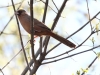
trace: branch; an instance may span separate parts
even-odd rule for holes
[[[55,19],[54,18],[54,22],[52,26],[51,30],[55,30],[54,29],[58,21],[63,10],[66,4],[66,2],[69,0],[65,0],[62,5],[59,11],[58,12],[58,13]],[[45,39],[43,46],[44,44],[46,45],[48,43],[50,38],[50,36],[47,36]],[[45,41],[47,41],[47,43],[45,44]]]
[[[9,62],[8,60],[8,63],[4,66],[3,66],[1,70],[3,70],[14,58],[23,50],[21,49],[18,53],[13,56]],[[27,45],[29,41],[28,41],[25,46]]]
[[[86,0],[87,6],[88,13],[89,17],[89,21],[90,19],[90,15],[88,3],[88,0]],[[92,23],[90,21],[91,32],[92,32]]]
[[[45,21],[46,15],[45,17],[46,14],[49,1],[47,0],[46,0],[45,7],[44,18],[43,16],[44,23]],[[45,41],[44,53],[45,55],[46,53],[48,43],[48,41]]]
[[[90,22],[95,18],[96,18],[96,15],[97,17],[100,13],[100,10],[99,12],[86,23],[81,27],[69,36],[65,39],[68,39],[69,38],[78,32],[82,29]],[[47,54],[53,50],[54,49],[62,43],[57,43],[59,44],[55,45],[52,49],[47,52]]]
[[[5,6],[1,6],[0,8],[4,8],[12,6],[12,5],[9,5]],[[13,5],[15,5],[17,5],[23,2],[20,2]]]
[[[40,48],[39,49],[40,53],[40,57],[38,61],[36,62],[38,63],[34,63],[34,66],[31,72],[30,71],[30,75],[31,75],[35,74],[38,69],[40,66],[42,62],[45,57],[46,56],[42,54],[42,37],[40,37]],[[44,13],[43,22],[45,22],[46,15],[48,4],[48,0],[46,0],[45,8],[44,11],[45,9]],[[47,48],[46,47],[45,45],[44,52],[45,53]]]
[[[17,15],[15,15],[18,27],[19,31],[20,39],[22,48],[26,62],[29,69],[30,70],[31,70],[29,65],[28,62],[25,51],[23,44],[22,37],[21,38],[21,33],[19,23],[17,17]],[[13,0],[11,0],[13,6],[14,12],[16,12]],[[23,2],[25,0],[21,1]]]
[[[31,47],[32,57],[35,63],[36,63],[36,58],[34,52],[34,46],[33,42],[34,38],[33,39],[34,33],[33,29],[34,31],[33,27],[34,29],[34,21],[33,17],[34,19],[33,10],[33,0],[30,0],[30,13],[31,17],[30,21],[30,25],[31,29],[30,27],[31,31]]]
[[[75,48],[71,50],[65,52],[53,57],[47,58],[45,58],[45,60],[50,59],[56,58],[61,56],[67,53],[67,54],[72,51],[80,47],[81,45],[82,47],[82,43],[83,45],[91,36],[97,32],[98,32],[97,30],[96,32],[94,31],[92,32],[91,33],[91,34],[79,45]],[[47,52],[47,54],[48,54],[48,53]]]
[[[21,74],[21,75],[25,75],[29,69],[27,65],[26,68],[24,70]],[[36,59],[40,53],[40,50],[38,49],[35,55]],[[34,60],[32,58],[29,64],[31,67],[34,62]]]
[[[55,6],[57,10],[59,10],[57,6],[53,0],[52,1]]]
[[[14,15],[15,14],[13,14],[8,22],[0,33],[0,37],[4,31],[12,19],[13,19]],[[18,8],[17,7],[17,11],[21,6],[24,0],[21,2],[20,3],[20,4]]]
[[[2,74],[3,75],[5,74],[3,72],[0,68],[0,71]]]
[[[97,48],[100,47],[100,45],[97,46],[87,50],[84,50],[84,51],[73,54],[70,55],[65,57],[60,58],[56,60],[51,61],[43,63],[42,64],[42,65],[55,62],[61,60],[74,56],[80,54],[90,51],[92,51],[92,50]]]
[[[42,49],[42,37],[40,37],[40,47],[37,51],[35,55],[36,59],[40,53],[41,56],[42,51],[41,53]],[[41,22],[45,23],[46,13],[44,13],[48,11],[46,9],[45,7],[44,11],[43,21]],[[26,67],[22,73],[21,75],[25,75],[28,70],[28,67]],[[34,63],[33,59],[32,59],[29,64],[30,66]]]
[[[87,70],[90,68],[97,59],[99,57],[96,56],[95,58],[86,69]],[[80,75],[84,75],[86,73],[84,72]]]
[[[57,12],[49,5],[47,6],[50,8],[57,14]],[[42,2],[45,4],[46,4],[44,1],[40,0]],[[57,6],[56,9],[58,10]],[[61,17],[65,18],[62,16],[61,16]],[[39,2],[38,0],[37,2]]]

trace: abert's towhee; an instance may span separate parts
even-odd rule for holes
[[[43,23],[34,18],[34,35],[38,36],[47,35],[48,35],[56,39],[62,43],[72,48],[75,48],[76,45],[68,40],[67,40],[64,38],[54,33]],[[26,31],[30,34],[31,34],[30,30],[31,30],[30,26],[31,28],[30,23],[31,16],[28,15],[25,10],[21,9],[17,11],[16,13],[18,17],[21,24]]]

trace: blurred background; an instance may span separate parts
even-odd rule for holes
[[[18,28],[14,14],[14,11],[12,5],[11,0],[2,0],[0,3],[0,68],[3,71],[4,75],[20,75],[24,69],[26,65],[26,63],[24,59],[23,53],[21,52],[12,60],[11,60],[21,49],[21,47],[19,35]],[[66,38],[67,37],[84,25],[88,20],[89,22],[89,16],[90,14],[90,18],[91,18],[100,11],[100,0],[69,0],[66,4],[66,6],[63,11],[59,20],[54,30],[54,32]],[[82,69],[86,69],[89,64],[93,61],[96,56],[96,54],[92,51],[91,51],[71,57],[60,61],[44,65],[41,66],[38,70],[36,75],[41,75],[39,74],[46,75],[75,75],[77,71],[81,71],[81,67]],[[54,1],[57,6],[57,8],[56,8],[53,3],[52,0],[49,0],[49,5],[45,23],[50,29],[53,23],[58,11],[57,9],[58,8],[59,10],[64,0],[58,0],[60,1],[54,0]],[[70,38],[68,39],[73,42],[78,46],[81,43],[90,35],[91,31],[90,23],[80,31],[74,35]],[[97,34],[92,35],[83,45],[74,51],[69,53],[69,55],[71,54],[75,53],[89,49],[93,47],[92,38],[94,41],[94,46],[98,46],[100,43],[100,34],[98,33],[99,34],[95,33]],[[42,1],[36,0],[34,2],[34,17],[41,21],[42,21],[44,10],[44,5],[45,5]],[[23,42],[25,47],[28,59],[30,62],[31,57],[30,52],[30,44],[29,42],[26,46],[27,41],[30,40],[30,35],[23,29],[21,25],[20,25]],[[68,47],[67,47],[63,44],[60,45],[47,55],[47,57],[51,57],[67,51],[72,50]],[[90,69],[86,75],[100,75],[100,60],[98,59],[97,59]],[[24,1],[21,6],[20,9],[24,9],[26,10],[28,14],[30,14],[29,9],[30,9],[29,4],[29,0],[24,0]],[[99,23],[100,15],[97,16],[98,19],[95,19],[91,22],[94,29],[97,27],[99,31],[100,26]],[[58,43],[60,42],[54,39],[55,38],[50,38],[49,44],[48,46],[48,50],[50,49]],[[16,9],[17,9],[22,1],[23,0],[14,0],[15,5]],[[35,50],[37,51],[39,47],[39,38],[36,38],[35,45]],[[94,49],[95,52],[98,53],[100,50],[99,48]],[[61,57],[68,56],[67,54],[63,56]],[[89,7],[89,8],[87,8],[87,2]],[[89,9],[89,15],[88,13],[88,9]],[[0,75],[2,75],[2,73],[0,73]],[[44,2],[46,1],[44,0],[43,0]],[[7,65],[7,66],[4,65],[8,64]]]

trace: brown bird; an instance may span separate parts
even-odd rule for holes
[[[64,44],[72,48],[75,48],[76,45],[71,42],[68,40],[67,40],[64,38],[52,32],[45,24],[34,18],[34,35],[38,36],[47,35],[51,36],[59,41]],[[16,12],[16,13],[18,16],[20,22],[24,29],[30,34],[31,34],[30,30],[32,29],[30,29],[31,25],[30,27],[30,21],[31,17],[27,14],[25,10],[21,9]]]

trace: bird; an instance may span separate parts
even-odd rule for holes
[[[33,18],[34,20],[34,35],[39,36],[43,36],[43,35],[47,36],[48,35],[54,38],[64,44],[71,48],[75,48],[77,46],[75,44],[70,41],[55,33],[43,23],[35,18]],[[23,9],[20,9],[15,12],[15,13],[17,16],[20,22],[20,23],[25,30],[30,34],[31,34],[31,25],[30,24],[31,20],[31,16]]]

